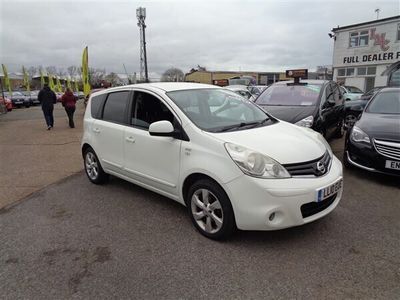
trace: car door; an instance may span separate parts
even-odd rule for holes
[[[320,105],[320,116],[321,114],[320,122],[321,122],[319,127],[322,129],[320,130],[325,136],[326,137],[330,136],[333,127],[335,123],[334,106],[335,105],[334,98],[334,92],[331,83],[328,83],[325,87],[325,88]]]
[[[177,117],[162,99],[153,93],[141,91],[135,91],[134,96],[134,101],[130,115],[130,126],[125,128],[124,137],[124,168],[126,173],[131,179],[166,195],[172,198],[179,199],[178,182],[180,167],[180,156],[181,140],[170,137],[151,136],[148,131],[149,125],[154,122],[164,120],[168,120],[176,127],[179,121]]]
[[[108,94],[101,109],[100,118],[94,120],[91,127],[92,133],[92,145],[100,160],[102,165],[105,170],[120,173],[123,167],[124,139],[124,130],[127,123],[127,111],[129,102],[129,98],[131,95],[130,91],[116,91]]]

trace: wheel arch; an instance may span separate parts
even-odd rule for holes
[[[88,143],[84,143],[82,146],[82,150],[81,148],[82,152],[82,157],[84,157],[84,155],[87,149],[92,148]]]

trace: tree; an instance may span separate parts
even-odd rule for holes
[[[167,70],[162,74],[161,81],[172,82],[177,82],[184,81],[184,74],[181,69],[175,68],[171,68]]]
[[[101,82],[104,80],[106,73],[105,69],[101,69],[89,68],[88,72],[89,74],[89,81],[91,86],[93,87],[97,87],[101,86]]]
[[[116,73],[112,72],[111,73],[106,76],[105,75],[105,80],[109,82],[112,85],[110,86],[114,86],[121,85],[122,81],[120,77]]]
[[[74,77],[77,73],[77,69],[79,69],[75,66],[70,66],[67,68],[67,72],[71,78],[75,78]]]
[[[28,68],[27,71],[27,72],[29,76],[30,80],[34,77],[32,76],[35,76],[38,71],[38,69],[39,68],[35,67],[32,66]]]
[[[64,77],[62,76],[66,75],[66,73],[63,68],[58,68],[56,72],[56,75],[59,77]]]
[[[48,66],[45,68],[47,72],[47,74],[50,74],[55,75],[57,72],[57,68],[54,66]]]

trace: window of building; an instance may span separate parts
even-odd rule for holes
[[[376,67],[368,67],[367,70],[367,75],[375,75],[376,73]]]
[[[367,46],[368,44],[369,38],[369,34],[368,30],[364,30],[366,31],[352,32],[350,33],[349,42],[349,47],[360,47]]]
[[[357,75],[366,75],[367,71],[367,68],[365,67],[358,67],[357,70]]]
[[[346,71],[346,76],[354,76],[355,74],[355,69],[353,68],[347,68]]]
[[[103,120],[119,123],[125,123],[125,115],[127,106],[129,99],[128,97],[129,93],[128,91],[122,91],[120,92],[110,93],[107,98],[104,108],[103,113]]]
[[[397,27],[397,41],[400,41],[400,22]]]
[[[346,74],[346,69],[344,68],[340,68],[342,69],[338,69],[338,75],[336,76],[345,76]]]

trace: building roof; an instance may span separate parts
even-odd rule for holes
[[[382,23],[393,20],[400,19],[400,15],[396,15],[396,16],[389,17],[387,18],[379,19],[371,21],[360,23],[349,25],[348,25],[341,27],[334,28],[333,27],[332,32],[335,32],[341,30],[349,29],[355,27],[367,25],[377,24]]]

